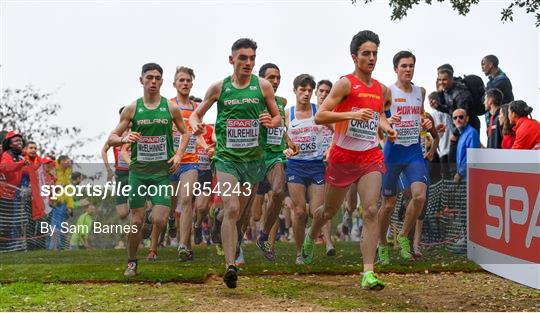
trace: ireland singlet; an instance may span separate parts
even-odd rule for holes
[[[262,136],[264,144],[263,144],[265,152],[270,152],[279,153],[284,151],[286,147],[284,138],[285,126],[284,128],[285,112],[283,102],[281,97],[275,97],[279,112],[282,118],[281,126],[274,128],[270,128],[262,127]]]
[[[141,139],[137,142],[131,144],[131,158],[130,171],[140,174],[149,175],[168,175],[169,165],[167,162],[173,155],[172,118],[168,108],[168,102],[166,98],[162,97],[159,106],[154,109],[148,109],[144,104],[142,98],[139,98],[136,103],[135,113],[133,117],[131,131],[141,133]]]
[[[231,81],[231,76],[224,79],[220,96],[218,100],[218,109],[215,129],[217,138],[216,153],[215,158],[219,160],[239,162],[261,160],[263,155],[262,136],[259,136],[260,130],[259,116],[266,108],[265,100],[259,85],[258,76],[252,75],[249,85],[243,89],[238,89],[234,87]]]

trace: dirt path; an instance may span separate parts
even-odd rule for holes
[[[213,277],[204,284],[180,284],[176,283],[156,284],[141,283],[137,284],[106,283],[62,284],[20,283],[0,285],[0,298],[4,299],[0,305],[0,311],[177,311],[540,311],[540,291],[520,285],[487,273],[434,273],[401,275],[393,274],[380,275],[381,279],[387,283],[386,288],[379,292],[371,292],[360,289],[358,275],[341,276],[301,275],[253,276],[241,276],[238,288],[233,290],[225,288],[220,277]]]

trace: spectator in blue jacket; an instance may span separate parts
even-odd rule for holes
[[[486,92],[491,89],[499,89],[503,94],[503,98],[501,104],[505,104],[514,101],[514,97],[510,80],[507,76],[499,67],[499,62],[498,58],[494,55],[487,55],[482,59],[481,63],[481,67],[484,74],[488,77],[488,81],[486,87]],[[488,125],[491,118],[491,114],[488,110],[485,115],[486,125]]]
[[[458,183],[462,180],[465,180],[467,175],[467,148],[481,148],[480,139],[478,131],[469,124],[469,118],[466,110],[460,108],[455,110],[452,115],[454,124],[459,131],[460,135],[457,143],[456,160],[456,166],[457,172],[454,177],[454,182]]]

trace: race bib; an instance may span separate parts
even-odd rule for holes
[[[158,161],[167,160],[167,146],[166,135],[160,136],[142,136],[139,142],[137,142],[137,160],[145,162]]]
[[[318,156],[320,151],[319,151],[317,142],[319,138],[320,138],[318,134],[320,126],[308,126],[304,127],[297,127],[291,131],[291,140],[299,147],[299,152],[296,158],[300,159],[309,158],[313,158]]]
[[[256,119],[232,119],[227,121],[227,125],[226,148],[249,148],[258,146],[259,128],[259,121]]]
[[[346,136],[356,139],[368,141],[375,142],[377,137],[377,129],[379,125],[380,112],[373,112],[373,116],[367,121],[354,120],[350,120],[347,131]],[[360,110],[360,108],[352,108],[352,112],[356,112]]]
[[[395,129],[397,133],[397,137],[394,143],[406,146],[408,146],[419,143],[420,129],[419,120],[411,120],[409,121],[402,121],[396,124],[395,125]]]
[[[326,151],[330,146],[332,142],[333,138],[333,134],[331,130],[328,127],[324,126],[323,129],[323,139],[322,143],[323,151]]]
[[[267,129],[267,144],[272,145],[281,145],[283,136],[284,134],[284,127],[277,127],[275,128],[271,128]]]
[[[187,147],[186,148],[185,153],[195,153],[196,149],[196,136],[192,135],[190,135]],[[173,143],[174,151],[177,151],[180,145],[182,136],[181,137],[181,133],[177,132],[176,131],[173,135]]]
[[[198,150],[199,170],[210,170],[210,159],[204,148],[200,147],[199,146]]]

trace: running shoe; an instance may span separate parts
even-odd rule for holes
[[[237,246],[236,254],[235,265],[238,267],[245,265],[245,262],[243,250],[241,246],[239,246],[238,248]]]
[[[295,263],[297,265],[304,265],[304,263],[302,258],[299,254],[296,258]]]
[[[202,228],[203,227],[198,226],[194,226],[194,243],[197,245],[201,244],[203,239]]]
[[[181,262],[193,261],[193,251],[183,246],[179,246],[178,251],[178,260]]]
[[[263,256],[269,261],[274,262],[275,260],[275,254],[273,250],[269,241],[267,240],[263,240],[259,237],[256,242],[256,244],[260,249]]]
[[[408,237],[404,236],[398,235],[397,240],[400,246],[400,254],[402,258],[406,261],[410,261],[412,257],[411,252],[410,241]]]
[[[329,244],[331,245],[327,245],[326,250],[326,256],[334,256],[336,255],[336,251],[333,245]]]
[[[124,276],[127,277],[132,277],[137,275],[137,272],[138,264],[137,260],[132,260],[134,261],[128,261],[126,271],[125,269]]]
[[[168,234],[170,238],[175,238],[177,234],[176,221],[174,217],[169,217],[168,220]]]
[[[302,247],[301,252],[301,257],[304,264],[310,264],[313,262],[314,248],[314,240],[310,238],[310,236],[306,234]]]
[[[237,286],[238,273],[238,269],[237,267],[233,265],[229,265],[223,277],[223,279],[228,288],[236,288]]]
[[[364,273],[363,272],[361,285],[363,289],[366,289],[378,291],[384,289],[385,285],[383,282],[376,278],[373,272],[374,271],[368,271]]]
[[[157,257],[157,251],[153,250],[150,250],[148,255],[147,258],[148,261],[156,261]]]
[[[379,264],[382,265],[386,265],[390,264],[389,251],[390,249],[388,244],[379,244],[378,246],[377,253],[378,251]]]

